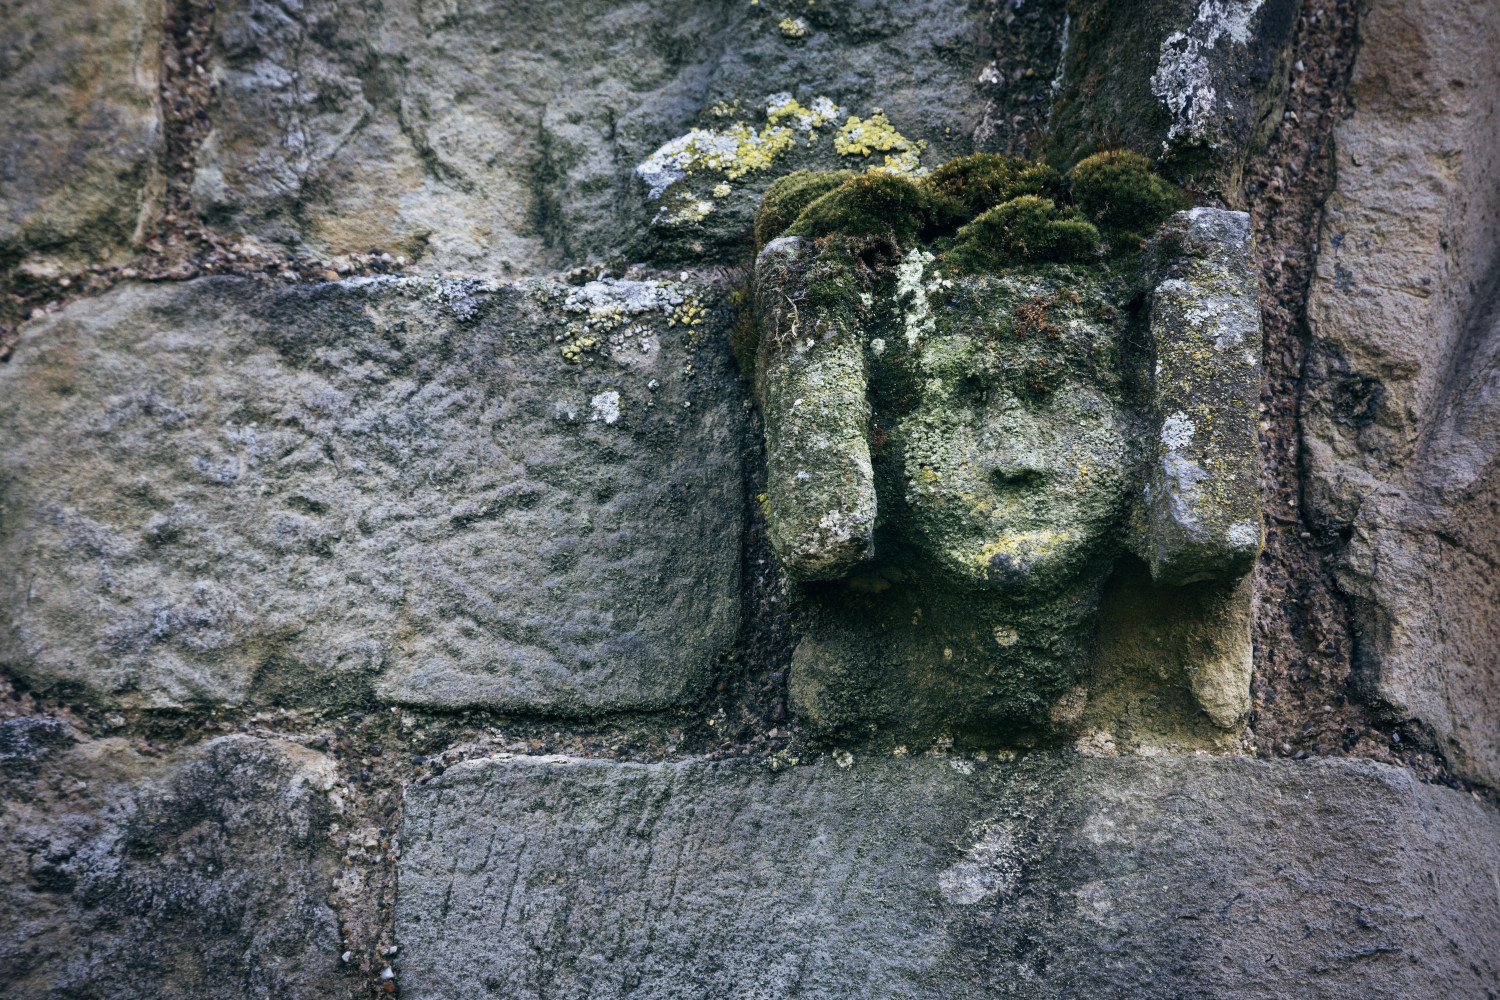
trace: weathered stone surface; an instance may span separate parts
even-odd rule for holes
[[[149,998],[335,997],[344,994],[337,918],[328,903],[339,861],[320,834],[332,817],[325,795],[335,777],[330,760],[293,744],[234,735],[161,759],[146,758],[116,738],[78,743],[64,724],[52,720],[21,718],[0,723],[0,914],[0,972],[8,996],[32,998],[134,997]]]
[[[1298,2],[1294,0],[1155,0],[1125,4],[1104,0],[1070,0],[1068,29],[1048,128],[1063,148],[1079,155],[1121,144],[1159,160],[1164,170],[1178,179],[1193,178],[1196,187],[1230,205],[1238,204],[1241,174],[1248,154],[1268,139],[1282,112]]]
[[[572,713],[664,707],[692,696],[738,627],[744,401],[723,339],[721,290],[708,281],[600,281],[577,287],[542,280],[521,286],[392,278],[280,289],[222,277],[160,287],[125,286],[29,326],[0,386],[0,663],[35,689],[154,708],[198,704],[349,704],[372,696],[423,705]]]
[[[1254,426],[1260,365],[1259,295],[1245,213],[1202,207],[1171,216],[1151,245],[1144,282],[1153,298],[1141,321],[1128,319],[1137,286],[1130,261],[1026,264],[966,275],[921,246],[899,249],[877,269],[834,242],[787,236],[768,243],[757,260],[756,289],[761,340],[757,383],[766,420],[768,530],[774,548],[796,586],[791,604],[804,623],[789,682],[790,703],[804,723],[825,734],[924,741],[943,736],[976,746],[1011,746],[1080,720],[1099,655],[1098,608],[1110,570],[1131,549],[1145,560],[1155,581],[1172,588],[1218,581],[1211,594],[1153,598],[1160,639],[1188,659],[1178,671],[1216,726],[1233,729],[1249,708],[1249,588],[1233,585],[1251,571],[1261,547],[1259,457]]]
[[[217,222],[263,241],[325,254],[380,247],[407,252],[425,268],[525,274],[576,261],[650,249],[648,189],[635,167],[695,126],[725,126],[730,117],[764,117],[767,97],[783,91],[808,103],[824,95],[860,117],[881,106],[897,126],[926,141],[936,162],[966,150],[983,111],[975,80],[978,64],[976,12],[963,0],[834,0],[791,12],[772,4],[621,2],[603,0],[533,7],[498,2],[436,5],[403,0],[373,9],[343,0],[321,0],[291,8],[259,0],[221,4],[216,29],[220,91],[195,181],[195,197]],[[716,232],[747,231],[755,203],[774,173],[756,165],[716,211]]]
[[[746,763],[643,765],[539,759],[470,762],[407,792],[397,922],[403,995],[423,1000],[510,997],[916,997],[1349,998],[1377,996],[1483,997],[1500,988],[1500,819],[1462,792],[1420,784],[1400,769],[1356,761],[1276,762],[1218,758],[1094,758],[1034,755],[1016,763],[858,757],[847,770],[831,761],[774,772]]]
[[[870,421],[865,337],[804,301],[807,317],[786,293],[802,284],[806,271],[817,258],[811,239],[786,237],[770,242],[757,259],[757,314],[763,338],[779,347],[765,353],[759,376],[767,446],[767,525],[773,549],[788,573],[800,580],[836,579],[847,575],[872,556],[877,506],[876,491],[869,447]]]
[[[163,138],[158,97],[162,14],[161,0],[64,0],[60,3],[20,0],[0,7],[0,266],[25,261],[41,269],[114,260],[126,252],[159,211],[163,189],[159,161]]]
[[[1500,10],[1495,4],[1376,0],[1360,18],[1361,47],[1349,89],[1355,112],[1336,132],[1337,186],[1326,207],[1308,313],[1311,340],[1302,401],[1309,516],[1331,541],[1346,540],[1336,574],[1355,611],[1358,679],[1400,719],[1416,719],[1433,733],[1452,766],[1485,784],[1500,783],[1500,576],[1500,310],[1500,187],[1500,86],[1494,76],[1492,54],[1500,43]]]
[[[1250,218],[1244,213],[1201,208],[1177,214],[1153,240],[1153,250],[1168,254],[1155,277],[1151,308],[1150,408],[1155,441],[1137,545],[1156,579],[1179,585],[1207,579],[1232,579],[1250,572],[1262,547],[1260,456],[1255,427],[1261,366],[1260,287],[1251,245]]]

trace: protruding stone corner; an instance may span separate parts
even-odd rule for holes
[[[828,316],[825,308],[807,301],[804,279],[812,263],[811,242],[798,237],[783,237],[768,243],[757,258],[756,286],[757,316],[762,330],[756,369],[764,418],[767,462],[766,513],[770,543],[790,576],[807,582],[841,578],[873,556],[876,497],[870,445],[867,359],[861,331],[845,329],[846,320]]]
[[[1248,217],[1245,213],[1198,207],[1175,215],[1151,241],[1147,253],[1152,265],[1150,409],[1155,435],[1134,546],[1151,568],[1154,580],[1180,585],[1208,579],[1233,579],[1251,571],[1263,543],[1259,475],[1260,457],[1255,426],[1260,369],[1261,336],[1258,274],[1250,251]]]
[[[1269,140],[1284,108],[1299,4],[1296,0],[1170,0],[1149,4],[1122,4],[1106,0],[1078,0],[1070,4],[1069,30],[1057,80],[1049,131],[1072,160],[1119,143],[1153,158],[1165,175],[1224,205],[1240,204],[1242,176],[1249,158]]]

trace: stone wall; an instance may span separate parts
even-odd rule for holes
[[[0,671],[0,980],[14,997],[1244,997],[1491,996],[1500,991],[1495,425],[1497,170],[1494,4],[1363,0],[1353,79],[1298,103],[1349,101],[1321,233],[1289,251],[1317,259],[1311,296],[1254,283],[1285,240],[1252,211],[1241,179],[1300,169],[1273,144],[1315,23],[1355,16],[1342,0],[793,0],[581,0],[548,4],[172,2],[9,6],[0,19]],[[1059,224],[1093,227],[1064,197],[1080,158],[1119,146],[1145,154],[1188,210],[1156,232],[1111,232],[1082,258],[943,274],[957,237],[914,201],[901,230],[791,235],[814,275],[756,274],[755,212],[773,181],[809,169],[910,193],[952,158],[985,150],[1042,158]],[[1343,689],[1307,670],[1306,649],[1328,645],[1266,588],[1261,540],[1279,532],[1323,554],[1357,638],[1355,684]],[[1277,663],[1304,666],[1307,712],[1366,720],[1379,742],[1264,739],[1316,727],[1300,709],[1251,697],[1268,635],[1251,612],[1291,621]],[[1302,509],[1256,494],[1288,476],[1265,434],[1300,401]],[[1257,309],[1309,335],[1268,355],[1256,452]],[[838,307],[815,315],[805,288],[835,268]]]

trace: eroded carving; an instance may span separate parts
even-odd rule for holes
[[[1092,223],[1109,219],[1028,193],[942,237],[940,185],[899,182],[916,194],[880,190],[867,179],[822,196],[757,256],[756,291],[762,337],[757,376],[766,420],[769,532],[807,622],[791,673],[794,709],[823,732],[889,731],[993,742],[1074,722],[1082,713],[1099,644],[1097,614],[1106,582],[1122,556],[1143,560],[1158,588],[1181,588],[1182,601],[1149,601],[1195,619],[1182,623],[1169,611],[1160,628],[1190,630],[1203,652],[1182,668],[1200,706],[1217,726],[1233,727],[1249,705],[1248,580],[1262,542],[1254,426],[1260,343],[1257,287],[1245,214],[1202,208],[1172,214],[1151,236],[1101,224],[1103,251]],[[1026,211],[1064,235],[1049,242],[1008,221],[1010,237],[991,238],[989,268],[975,268],[975,231]],[[871,224],[853,208],[874,197],[917,219],[904,232]]]

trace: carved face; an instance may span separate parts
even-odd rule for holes
[[[1091,322],[1073,302],[1007,296],[998,304],[1020,305],[1021,321],[955,324],[966,328],[944,330],[941,322],[918,346],[913,359],[919,397],[892,431],[902,457],[906,504],[915,541],[948,573],[970,584],[1005,590],[1045,592],[1066,586],[1116,540],[1127,496],[1130,416],[1119,400],[1109,331]],[[1037,301],[1045,301],[1052,310],[1037,312]]]

